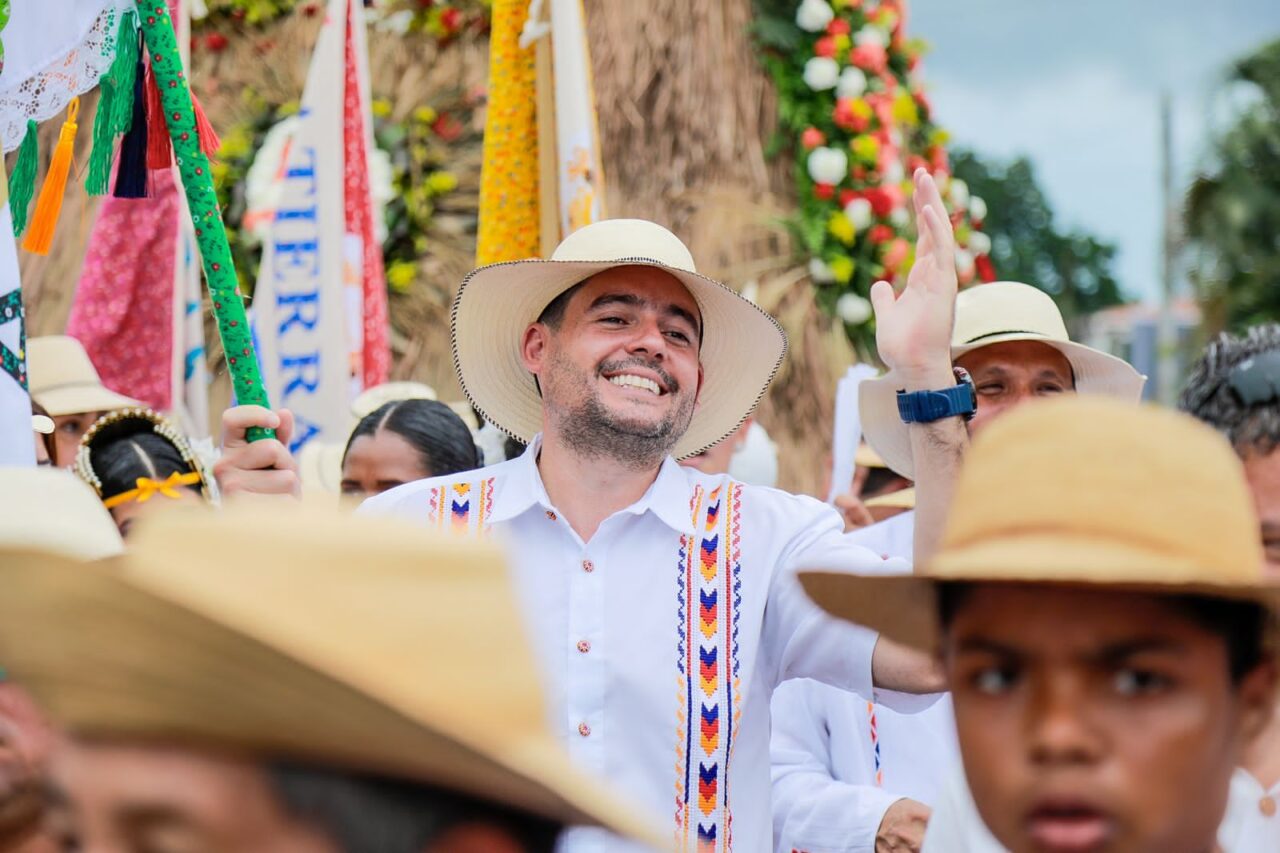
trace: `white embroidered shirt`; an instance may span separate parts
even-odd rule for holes
[[[584,543],[548,498],[536,464],[538,440],[520,458],[479,470],[407,484],[367,501],[361,511],[393,514],[463,532],[489,532],[508,543],[515,587],[547,690],[551,725],[575,761],[669,822],[678,849],[703,852],[770,850],[769,703],[774,687],[783,679],[808,676],[870,697],[874,633],[826,616],[804,594],[794,576],[795,569],[818,567],[862,573],[882,569],[882,557],[852,543],[843,533],[839,514],[816,500],[701,473],[666,459],[650,489],[638,502],[608,517]],[[632,849],[599,831],[579,829],[568,833],[560,849],[574,851]]]

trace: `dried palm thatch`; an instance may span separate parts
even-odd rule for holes
[[[822,487],[830,439],[834,385],[854,356],[841,331],[816,309],[803,270],[795,268],[788,234],[780,223],[790,203],[788,164],[766,160],[763,143],[774,127],[774,98],[750,40],[751,0],[651,0],[645,3],[589,0],[586,4],[610,215],[652,218],[669,226],[687,241],[704,272],[755,294],[756,302],[782,320],[792,348],[757,415],[780,447],[781,487],[816,494]],[[459,179],[459,190],[441,200],[414,288],[391,298],[396,377],[430,382],[447,400],[459,394],[451,363],[448,317],[456,287],[473,263],[481,151],[475,145],[459,147],[450,169]],[[252,35],[232,34],[226,51],[196,51],[192,76],[215,126],[230,127],[249,118],[241,91],[249,86],[273,104],[296,100],[301,94],[318,21],[295,13]],[[484,87],[488,50],[483,40],[468,36],[442,47],[429,38],[373,32],[369,38],[373,96],[389,101],[400,117],[446,90],[476,91]],[[65,322],[96,205],[73,186],[50,258],[23,257],[24,281],[35,335],[60,330]],[[42,151],[57,134],[56,122],[42,128]],[[222,376],[221,352],[211,345],[211,368]],[[214,412],[225,399],[225,384],[215,390]],[[82,134],[78,163],[87,159],[87,134]]]

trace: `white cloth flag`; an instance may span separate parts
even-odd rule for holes
[[[832,446],[832,467],[830,488],[827,503],[833,503],[836,497],[849,491],[855,469],[854,458],[862,436],[859,408],[859,388],[861,383],[876,376],[878,371],[866,364],[858,364],[851,367],[837,385]]]
[[[604,190],[590,60],[585,31],[585,19],[581,0],[551,0],[555,104],[561,237],[567,236],[579,228],[606,217]]]
[[[0,211],[0,465],[35,465],[35,460],[30,398],[26,387],[25,342],[17,249],[10,207],[6,199]],[[0,163],[0,180],[6,180],[2,163]]]
[[[263,241],[263,256],[254,299],[257,340],[263,376],[272,404],[291,409],[297,422],[290,448],[294,453],[312,439],[338,441],[346,437],[351,384],[344,290],[343,119],[343,92],[347,0],[330,0],[314,53],[295,126],[278,173],[279,199],[269,230]]]

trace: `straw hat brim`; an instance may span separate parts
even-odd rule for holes
[[[99,384],[75,384],[49,388],[33,393],[33,398],[53,417],[91,412],[107,412],[122,408],[146,406],[142,402],[115,392]]]
[[[394,702],[362,690],[359,682],[311,663],[304,652],[254,630],[239,630],[183,602],[183,581],[162,592],[145,587],[123,570],[127,557],[89,567],[42,553],[8,551],[0,561],[6,595],[0,598],[0,641],[5,665],[63,728],[76,735],[183,744],[269,759],[287,759],[391,775],[456,790],[570,824],[598,825],[653,845],[662,839],[625,804],[575,768],[551,738],[504,734],[500,751],[441,709],[436,720],[400,710]]]
[[[800,571],[799,578],[808,595],[828,613],[878,632],[891,640],[928,652],[936,652],[939,642],[937,591],[940,583],[1017,583],[1078,586],[1122,592],[1144,592],[1165,595],[1196,595],[1261,603],[1273,612],[1280,612],[1280,585],[1205,583],[1203,569],[1187,560],[1138,546],[1111,541],[1095,541],[1069,534],[1043,534],[1007,538],[974,546],[951,549],[939,555],[923,574],[864,576],[825,571]]]
[[[1147,378],[1122,359],[1078,343],[1049,339],[1039,335],[1017,332],[983,338],[981,342],[962,346],[952,346],[951,353],[953,362],[965,354],[979,348],[1009,341],[1037,341],[1058,349],[1069,360],[1074,373],[1077,393],[1087,395],[1103,395],[1137,403]],[[898,412],[896,394],[903,385],[893,371],[881,377],[865,381],[860,388],[859,405],[865,440],[880,454],[890,469],[910,479],[914,479],[914,469],[908,424],[903,423]]]
[[[699,306],[704,331],[700,354],[704,377],[700,400],[688,428],[671,452],[679,459],[698,454],[735,430],[759,402],[785,356],[786,337],[776,319],[720,282],[646,257],[603,261],[562,261],[535,259],[494,264],[476,269],[463,282],[454,303],[452,323],[454,363],[464,393],[489,422],[526,444],[543,428],[541,400],[532,375],[525,370],[519,354],[524,330],[558,294],[593,275],[618,266],[653,266],[671,274],[689,290]]]
[[[900,490],[868,499],[864,505],[868,508],[891,508],[914,509],[916,502],[915,487],[908,487]]]

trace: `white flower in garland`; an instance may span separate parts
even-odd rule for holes
[[[796,17],[796,23],[799,28],[808,32],[819,32],[825,29],[834,17],[834,12],[826,0],[803,0],[797,10]]]
[[[843,180],[847,173],[848,167],[848,159],[846,153],[841,149],[821,146],[814,149],[809,155],[807,162],[807,168],[810,176],[816,183],[834,185]]]
[[[988,212],[987,204],[984,199],[978,196],[972,196],[970,199],[968,209],[971,220],[978,222],[982,222],[986,219]]]
[[[812,258],[809,262],[808,266],[809,274],[815,283],[823,284],[827,284],[835,282],[835,276],[829,265],[819,258]]]
[[[854,198],[844,208],[844,214],[853,224],[859,233],[871,225],[873,218],[873,207],[870,201],[864,198]]]
[[[804,82],[814,91],[825,91],[836,87],[839,79],[840,70],[837,61],[828,57],[813,57],[806,62],[803,73]]]
[[[871,304],[868,300],[857,294],[850,292],[843,295],[837,300],[836,313],[844,323],[854,326],[861,325],[871,318],[873,312]]]
[[[961,248],[957,248],[954,254],[956,267],[958,275],[962,280],[972,277],[975,267],[975,258],[973,252],[967,249]]]
[[[986,234],[980,231],[975,231],[970,234],[967,247],[976,256],[987,255],[990,253],[992,246],[991,238]]]
[[[885,49],[890,44],[890,39],[888,35],[884,30],[877,26],[871,25],[867,25],[859,29],[854,36],[854,42],[856,46],[874,45]]]
[[[961,210],[968,209],[970,200],[970,195],[967,183],[959,179],[953,178],[948,189],[948,199],[952,208],[956,210]]]
[[[868,82],[865,73],[860,69],[854,66],[847,66],[841,72],[837,84],[837,95],[841,98],[858,98],[866,91]]]
[[[895,227],[900,229],[906,226],[909,221],[909,215],[905,207],[899,207],[892,210],[888,218],[890,223]]]

